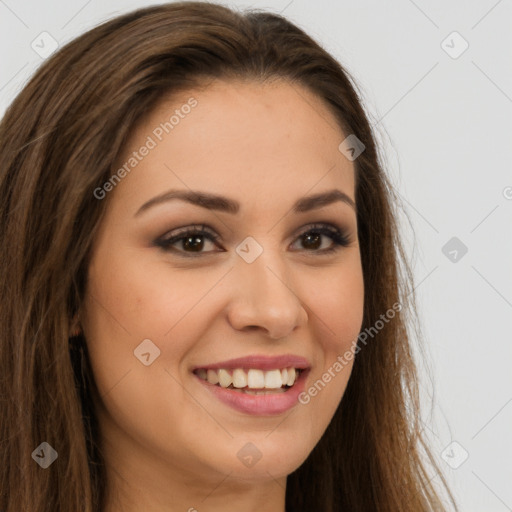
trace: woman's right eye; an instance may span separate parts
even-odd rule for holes
[[[199,255],[210,252],[220,252],[218,251],[204,251],[205,243],[204,239],[208,239],[212,244],[218,247],[216,241],[220,236],[206,226],[202,225],[197,227],[192,226],[180,229],[168,237],[159,239],[155,241],[155,245],[160,246],[163,250],[175,252],[181,256],[189,257]],[[180,248],[175,247],[176,245]]]

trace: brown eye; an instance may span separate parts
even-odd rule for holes
[[[299,239],[302,243],[302,249],[310,252],[329,253],[336,250],[341,246],[346,246],[350,244],[348,237],[339,229],[326,224],[320,224],[318,225],[310,226],[308,230],[299,235]],[[322,238],[329,237],[332,242],[331,246],[322,248]]]
[[[217,234],[204,226],[199,228],[189,227],[181,229],[167,237],[158,239],[154,244],[165,250],[180,253],[187,253],[193,256],[213,251],[203,250],[205,247],[205,239],[217,247],[216,241],[219,237]]]

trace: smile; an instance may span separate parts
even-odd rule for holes
[[[197,380],[209,394],[214,396],[222,403],[245,414],[258,415],[272,415],[281,414],[296,406],[299,402],[298,397],[305,387],[305,382],[310,370],[310,364],[304,357],[288,355],[270,357],[261,355],[255,355],[212,364],[196,367],[191,371]]]
[[[200,378],[214,385],[222,387],[259,395],[269,393],[264,390],[274,390],[274,392],[284,392],[294,385],[295,381],[303,370],[290,367],[281,369],[263,370],[254,368],[248,369],[237,368],[232,370],[228,369],[199,369],[194,372]]]

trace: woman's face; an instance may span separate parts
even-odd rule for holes
[[[225,477],[253,482],[282,481],[304,461],[324,433],[344,393],[352,368],[352,360],[334,365],[353,345],[362,325],[364,289],[356,222],[354,166],[337,148],[346,137],[322,101],[303,88],[280,81],[268,84],[215,81],[205,89],[189,91],[162,103],[137,127],[113,171],[119,177],[103,188],[109,206],[92,252],[85,303],[81,317],[94,375],[101,398],[97,404],[102,438],[108,463],[125,478],[135,475],[149,486],[178,481],[192,485],[208,482],[217,485]],[[238,389],[259,389],[250,393],[231,389],[233,378]],[[302,370],[295,383],[291,385],[296,367]],[[325,200],[313,198],[330,192]],[[307,392],[317,382],[316,393]]]

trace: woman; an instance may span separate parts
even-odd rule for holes
[[[9,108],[0,126],[0,233],[3,252],[0,357],[2,383],[0,508],[5,511],[136,511],[140,510],[391,511],[446,511],[425,464],[422,449],[436,472],[440,472],[421,434],[416,371],[409,344],[405,312],[414,310],[413,296],[407,292],[412,277],[403,257],[395,219],[395,198],[382,168],[369,124],[346,70],[302,31],[280,16],[262,12],[238,13],[217,4],[187,2],[142,9],[107,22],[69,43],[45,62]]]

